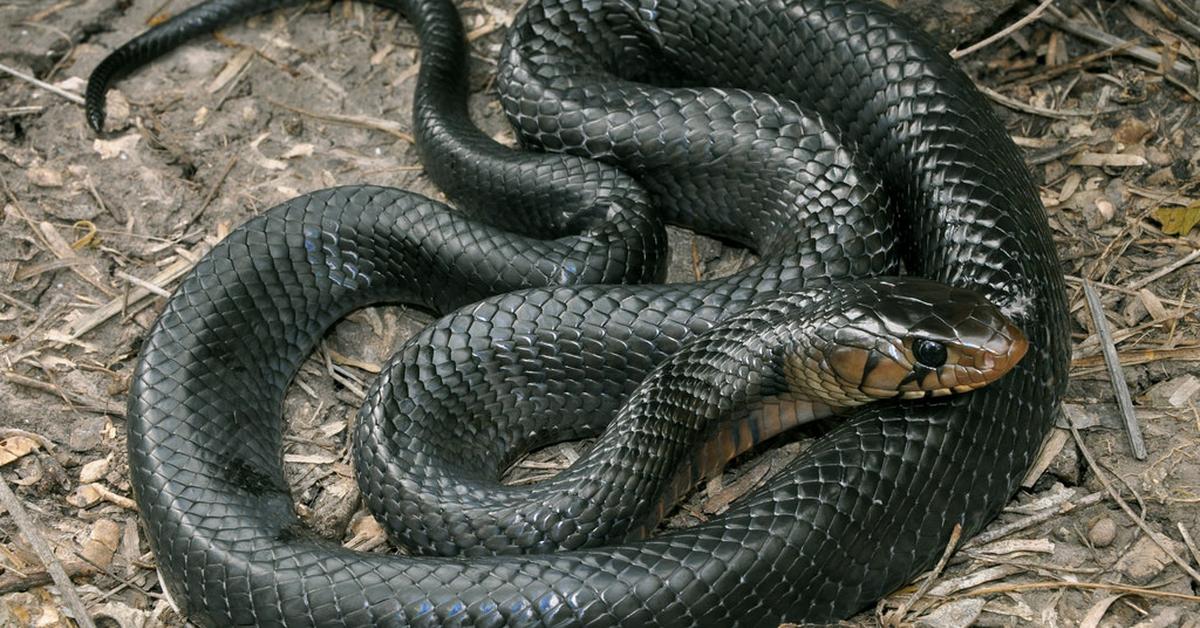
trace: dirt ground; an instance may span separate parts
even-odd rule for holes
[[[123,430],[124,398],[141,339],[181,275],[220,237],[249,217],[300,193],[340,183],[373,182],[439,196],[424,176],[407,132],[416,56],[414,33],[402,19],[366,5],[338,2],[276,12],[196,42],[123,82],[110,96],[108,135],[98,139],[86,126],[77,100],[89,72],[105,53],[145,28],[150,20],[192,4],[183,0],[12,0],[0,6],[0,64],[46,83],[0,73],[0,474],[16,496],[0,502],[0,625],[70,626],[69,611],[36,548],[46,543],[101,626],[182,625],[161,592],[130,498]],[[1060,1],[1033,21],[961,58],[967,70],[992,98],[1037,178],[1063,260],[1074,316],[1075,353],[1064,418],[1008,512],[933,573],[852,620],[855,625],[1200,627],[1200,385],[1199,288],[1200,222],[1200,5],[1190,0]],[[303,370],[286,403],[291,429],[286,455],[297,505],[317,530],[352,547],[389,552],[376,525],[361,509],[347,463],[346,434],[374,369],[427,318],[395,306],[358,312],[341,323]],[[473,109],[480,126],[501,139],[510,134],[488,89],[505,24],[516,4],[470,1],[463,10],[474,46]],[[804,442],[793,440],[748,459],[699,490],[669,522],[681,526],[718,512],[801,450]],[[730,272],[747,254],[678,230],[672,233],[676,280]],[[924,23],[972,26],[941,29],[947,48],[1001,30],[1036,9],[1033,1],[978,24],[952,13],[971,3],[956,2]],[[512,471],[512,482],[534,482],[570,462],[584,444],[568,444],[537,453]],[[1121,399],[1129,400],[1147,455],[1137,460],[1124,424]],[[1083,282],[1093,285],[1108,333],[1099,335]],[[1106,366],[1104,348],[1115,350],[1117,379]],[[14,510],[32,522],[33,534],[20,528]]]

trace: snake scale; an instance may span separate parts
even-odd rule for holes
[[[143,346],[128,407],[129,460],[134,491],[163,582],[190,620],[207,625],[361,626],[366,625],[764,625],[846,617],[896,588],[939,556],[956,523],[970,536],[1000,511],[1050,426],[1065,383],[1068,335],[1063,281],[1045,215],[1020,154],[969,79],[921,33],[889,8],[860,0],[533,0],[516,15],[502,52],[496,87],[523,149],[501,146],[477,130],[467,115],[466,46],[458,15],[448,0],[399,0],[376,3],[404,12],[419,34],[421,65],[414,101],[414,131],[426,170],[461,211],[394,189],[357,184],[305,194],[248,221],[203,258],[171,297]],[[286,385],[329,326],[351,309],[382,301],[401,301],[446,314],[398,350],[371,389],[354,431],[355,465],[368,506],[412,556],[354,553],[304,531],[283,474],[281,405]],[[644,533],[700,471],[807,417],[832,410],[845,414],[815,444],[760,488],[701,525],[646,539]],[[95,70],[88,87],[88,123],[101,130],[107,85],[201,32],[292,1],[217,0],[191,8],[118,49]],[[756,264],[727,277],[690,284],[663,284],[665,224],[679,224],[747,246],[760,256]],[[599,433],[597,444],[572,468],[532,489],[499,486],[502,466],[533,446]],[[849,411],[863,399],[802,400],[787,391],[852,379],[851,391],[923,399],[882,401]],[[986,295],[1029,339],[1025,345],[990,306],[960,287]],[[717,460],[690,459],[697,442],[715,438]],[[803,365],[796,347],[815,343],[827,352]],[[967,394],[931,396],[974,387],[1012,368],[1003,378]],[[763,334],[792,348],[784,355],[761,339]]]

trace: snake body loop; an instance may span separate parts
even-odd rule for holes
[[[414,130],[426,169],[463,213],[399,190],[357,184],[303,195],[246,222],[199,262],[172,297],[147,338],[132,383],[127,424],[132,485],[165,585],[191,620],[208,625],[768,625],[845,617],[899,586],[937,558],[956,523],[973,535],[1004,506],[1048,429],[1065,383],[1068,335],[1063,283],[1045,215],[1019,153],[968,78],[922,34],[888,8],[861,0],[537,0],[521,10],[508,33],[497,82],[505,112],[528,151],[504,148],[474,128],[467,115],[463,30],[448,0],[377,1],[405,12],[421,38],[421,67],[414,105]],[[692,477],[681,475],[704,421],[737,414],[758,430],[794,400],[776,395],[811,371],[722,345],[735,335],[779,325],[781,316],[833,315],[821,304],[856,304],[883,330],[910,310],[883,297],[894,293],[940,315],[896,352],[939,363],[945,345],[915,347],[976,318],[955,292],[933,295],[922,279],[876,279],[902,267],[909,273],[980,292],[996,304],[1029,338],[1029,354],[1001,379],[970,394],[867,406],[853,413],[761,488],[702,525],[646,540],[642,532]],[[373,386],[354,434],[360,485],[372,510],[417,557],[356,553],[308,535],[298,520],[283,473],[280,408],[286,386],[331,323],[355,308],[386,299],[448,313],[400,349]],[[197,34],[292,1],[217,0],[193,8],[117,50],[96,69],[88,85],[88,122],[99,131],[108,84]],[[723,279],[676,285],[594,285],[662,280],[666,222],[743,242],[759,254],[759,263]],[[563,477],[529,489],[499,487],[499,466],[530,446],[605,431],[594,451]],[[914,366],[912,378],[856,361],[852,352],[828,366],[863,390],[933,379]],[[842,345],[863,337],[849,320],[833,334]],[[762,434],[725,446],[735,452]]]

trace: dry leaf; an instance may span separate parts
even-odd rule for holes
[[[120,542],[121,528],[114,521],[107,519],[99,519],[94,523],[88,539],[83,545],[81,553],[88,563],[98,568],[103,569],[109,566]]]
[[[99,486],[95,484],[79,485],[71,494],[66,497],[67,503],[78,508],[87,508],[101,501],[104,497],[103,493],[99,490]]]
[[[1151,216],[1157,220],[1161,225],[1163,232],[1169,235],[1186,235],[1200,220],[1200,201],[1185,207],[1160,207],[1152,211]]]
[[[100,156],[102,160],[110,159],[132,151],[133,147],[140,141],[141,135],[137,132],[133,132],[122,137],[111,140],[107,140],[97,139],[93,141],[93,148]]]
[[[40,166],[31,168],[26,171],[26,176],[29,182],[36,186],[46,188],[55,188],[62,187],[64,182],[62,173],[58,170]]]
[[[23,436],[11,436],[0,441],[0,467],[4,466],[21,458],[38,449],[40,445],[35,441]]]
[[[1083,619],[1079,624],[1080,628],[1097,628],[1110,607],[1115,601],[1124,595],[1123,593],[1105,597],[1099,600],[1088,610]]]
[[[110,457],[107,457],[89,462],[83,465],[80,471],[79,478],[80,482],[84,484],[90,484],[101,480],[108,472],[110,461]]]

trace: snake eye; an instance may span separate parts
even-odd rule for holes
[[[943,343],[927,339],[917,339],[913,346],[913,354],[918,363],[931,368],[936,368],[940,367],[946,363],[948,356],[947,349]]]

